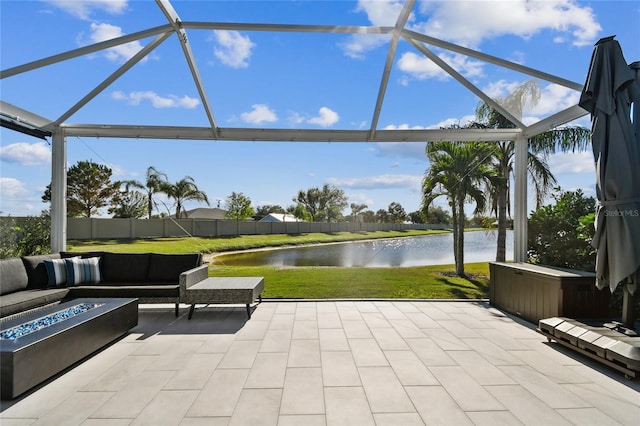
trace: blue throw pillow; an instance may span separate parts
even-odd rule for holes
[[[46,269],[48,282],[47,281],[48,288],[63,287],[66,285],[67,279],[66,264],[65,259],[48,259],[43,261]]]
[[[67,285],[72,286],[87,283],[95,284],[101,282],[100,263],[100,257],[85,258],[87,259],[75,258],[69,258],[65,259],[67,280]]]

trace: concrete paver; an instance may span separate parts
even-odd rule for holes
[[[63,374],[18,399],[1,403],[0,420],[1,425],[82,425],[86,426],[153,425],[268,425],[281,426],[378,425],[533,425],[640,424],[640,383],[623,379],[622,375],[562,347],[535,332],[533,325],[509,316],[481,302],[384,300],[380,301],[265,301],[256,307],[249,321],[243,306],[202,306],[190,322],[185,308],[175,319],[172,305],[140,305],[139,325],[123,338]]]

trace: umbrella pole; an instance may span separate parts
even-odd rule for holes
[[[623,292],[622,315],[622,322],[625,328],[632,330],[636,329],[635,328],[636,310],[636,305],[635,301],[636,295],[630,293],[626,284],[623,284]]]

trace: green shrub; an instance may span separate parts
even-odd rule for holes
[[[18,218],[10,217],[12,216],[0,218],[0,258],[6,258],[50,253],[51,249],[51,223],[50,216],[48,211],[43,211],[40,216],[30,216]]]
[[[590,246],[594,233],[594,215],[596,200],[592,197],[585,197],[581,190],[561,192],[560,188],[556,188],[557,193],[553,195],[556,204],[548,205],[532,213],[529,220],[528,239],[528,255],[531,262],[545,265],[562,267],[595,272],[595,250]]]

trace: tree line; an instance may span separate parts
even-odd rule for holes
[[[112,170],[108,166],[88,161],[80,161],[70,167],[67,173],[67,217],[93,217],[105,211],[114,218],[148,218],[169,216],[174,214],[176,218],[184,217],[184,206],[187,201],[201,202],[210,205],[207,194],[199,188],[192,177],[186,176],[175,182],[169,182],[167,174],[151,166],[147,168],[145,181],[129,180],[112,180]],[[441,207],[433,208],[428,212],[418,211],[407,214],[401,203],[391,202],[387,209],[369,210],[366,204],[350,203],[343,190],[328,184],[319,187],[313,187],[306,190],[299,190],[296,196],[292,197],[292,204],[285,208],[279,205],[264,205],[253,208],[251,199],[241,192],[233,192],[225,199],[226,218],[236,220],[260,219],[272,213],[289,214],[300,220],[314,222],[339,222],[344,221],[374,223],[401,223],[408,221],[415,223],[450,223],[450,215]],[[51,185],[48,185],[42,197],[43,202],[51,202]],[[158,194],[163,194],[174,203],[170,206],[159,199]],[[349,214],[343,214],[347,206],[351,209]]]
[[[165,194],[174,204],[176,217],[180,217],[185,201],[195,201],[209,203],[206,193],[198,188],[193,178],[188,175],[175,182],[169,182],[166,174],[157,170],[153,167],[147,168],[145,183],[134,180],[112,181],[112,171],[108,166],[88,161],[80,161],[67,170],[67,217],[91,217],[101,213],[104,209],[115,218],[141,218],[146,216],[152,219],[155,208],[161,211],[163,206],[170,215],[170,208],[153,197],[160,193]],[[43,202],[51,202],[51,185],[48,185],[42,197]],[[165,216],[163,212],[158,216]]]

